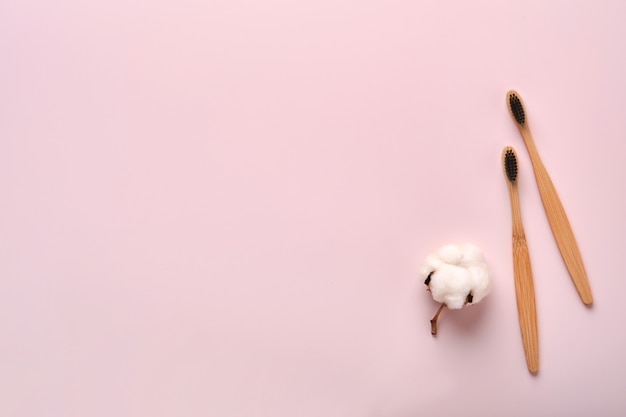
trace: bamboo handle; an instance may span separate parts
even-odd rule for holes
[[[537,372],[539,364],[537,323],[535,297],[533,277],[527,245],[520,212],[517,188],[509,183],[509,188],[512,208],[513,232],[513,240],[512,244],[513,254],[514,277],[518,314],[521,333],[528,370],[533,373]]]
[[[570,224],[556,190],[549,176],[547,171],[540,158],[529,133],[524,129],[522,135],[526,143],[529,153],[543,205],[553,234],[562,257],[580,297],[585,305],[592,304],[593,300],[590,286],[579,249]]]
[[[522,338],[528,370],[534,373],[538,371],[538,344],[537,323],[535,299],[534,286],[530,262],[525,238],[523,235],[514,237],[513,242],[513,257],[516,297],[519,321]]]

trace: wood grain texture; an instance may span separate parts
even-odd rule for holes
[[[515,288],[519,322],[528,370],[533,373],[537,373],[539,366],[538,333],[534,285],[530,260],[520,209],[517,182],[511,182],[504,173],[506,180],[510,198],[512,215],[512,247]],[[503,161],[505,152],[513,148],[507,147],[503,152]]]
[[[516,91],[512,90],[507,93],[507,106],[515,123],[518,128],[527,148],[532,164],[537,184],[545,211],[554,237],[566,267],[583,303],[589,305],[593,303],[593,298],[587,275],[578,246],[568,219],[560,199],[536,148],[528,123],[528,115],[522,99]],[[524,124],[518,124],[511,110],[509,96],[514,93],[521,102],[526,117]]]
[[[541,199],[553,234],[567,269],[583,303],[589,305],[593,303],[593,298],[589,282],[579,249],[570,224],[560,199],[547,171],[540,158],[533,141],[531,134],[527,124],[520,131],[528,149]]]

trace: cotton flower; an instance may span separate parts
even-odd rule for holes
[[[426,258],[421,271],[421,275],[427,288],[431,292],[433,299],[442,304],[431,321],[431,331],[434,336],[437,330],[436,326],[438,317],[444,306],[453,309],[460,309],[464,306],[479,303],[491,290],[488,268],[482,251],[477,247],[468,243],[458,245],[452,244],[444,246]]]

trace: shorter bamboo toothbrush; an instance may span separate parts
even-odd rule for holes
[[[519,322],[528,370],[533,373],[538,372],[538,341],[536,311],[534,286],[530,261],[521,214],[517,184],[517,155],[512,147],[506,146],[502,154],[503,164],[510,198],[512,214],[512,244],[515,288]]]
[[[507,105],[510,113],[518,128],[527,148],[532,164],[537,184],[546,214],[559,250],[573,282],[584,304],[589,305],[593,302],[591,290],[582,259],[571,227],[560,199],[535,146],[528,123],[524,106],[522,99],[516,91],[511,90],[507,92]]]

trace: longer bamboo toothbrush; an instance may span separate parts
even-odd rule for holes
[[[505,175],[507,179],[507,185],[509,192],[512,214],[512,244],[515,288],[519,322],[528,370],[533,373],[538,372],[538,341],[535,296],[531,265],[521,215],[517,184],[517,157],[513,148],[508,146],[503,149],[502,155]]]
[[[537,184],[546,214],[559,250],[573,282],[584,304],[589,305],[593,302],[591,290],[587,276],[573,232],[560,199],[544,165],[541,160],[533,140],[526,116],[524,105],[522,99],[516,91],[510,90],[507,94],[507,105],[510,113],[518,128],[527,148],[532,164]]]

